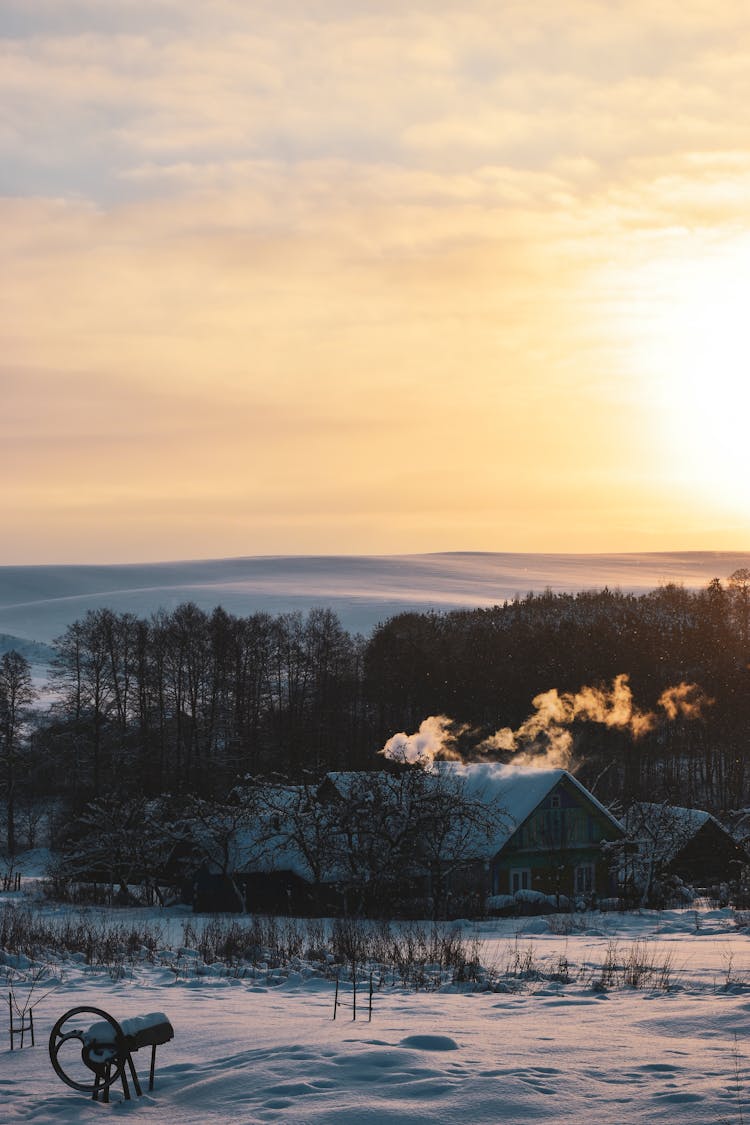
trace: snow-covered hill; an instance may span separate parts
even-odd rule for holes
[[[20,653],[33,665],[48,666],[54,655],[54,651],[50,646],[42,642],[25,639],[8,633],[0,633],[0,656],[5,653],[14,650]]]
[[[0,632],[28,641],[49,642],[89,609],[105,606],[142,615],[189,600],[208,610],[220,604],[233,613],[305,611],[320,604],[332,607],[349,630],[367,632],[378,622],[402,610],[491,605],[531,591],[575,591],[608,587],[641,593],[669,581],[696,588],[750,564],[750,553],[704,552],[617,554],[454,553],[406,556],[280,556],[124,565],[0,566]]]

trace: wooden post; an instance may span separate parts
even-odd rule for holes
[[[356,1021],[357,992],[356,965],[355,963],[352,967],[353,998],[353,1011],[352,1020]]]
[[[11,1052],[14,1048],[14,1027],[13,1020],[12,997],[10,991],[8,995],[9,1015],[10,1040]]]
[[[336,981],[335,993],[334,1004],[333,1019],[335,1022],[336,1018],[338,1004],[339,984],[339,977],[337,974]]]
[[[368,1022],[371,1022],[372,1018],[373,990],[373,974],[371,971],[369,981],[369,1007]]]

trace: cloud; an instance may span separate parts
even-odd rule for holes
[[[172,497],[212,495],[216,510],[241,480],[255,512],[271,498],[293,520],[313,511],[336,532],[331,550],[365,549],[351,496],[360,495],[381,549],[503,545],[594,548],[681,544],[691,500],[658,479],[648,377],[623,378],[624,308],[639,292],[642,264],[665,250],[679,260],[684,243],[733,238],[747,217],[748,11],[733,2],[712,13],[699,4],[516,3],[331,3],[319,14],[300,0],[254,5],[157,2],[26,4],[11,0],[0,16],[0,157],[5,195],[0,204],[3,375],[28,377],[35,403],[17,383],[5,400],[5,454],[17,483],[51,472],[86,501],[86,456],[96,456],[112,495],[148,499],[147,482],[162,474]],[[7,534],[23,538],[42,513],[30,511]]]
[[[245,5],[213,4],[209,15],[195,2],[182,5],[121,5],[123,19],[101,19],[101,5],[71,6],[68,26],[51,7],[38,12],[26,35],[17,17],[15,36],[6,40],[0,83],[10,141],[4,154],[12,161],[44,141],[52,146],[55,163],[68,162],[72,173],[81,156],[99,150],[111,173],[151,159],[235,160],[244,156],[285,160],[345,159],[361,167],[384,162],[447,171],[490,163],[540,170],[571,154],[622,168],[622,162],[656,151],[671,153],[744,145],[747,66],[740,44],[749,21],[742,5],[723,5],[721,13],[682,9],[678,18],[665,18],[663,5],[631,4],[621,11],[602,8],[599,16],[585,3],[506,6],[447,3],[395,8],[385,15],[382,5],[330,6],[316,19],[303,4],[285,3],[259,13]],[[81,168],[81,190],[89,189],[89,158]]]

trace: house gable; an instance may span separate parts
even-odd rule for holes
[[[602,842],[622,839],[625,835],[622,826],[570,775],[563,772],[555,784],[538,804],[514,830],[496,856],[523,852],[559,853],[565,851],[599,846]]]
[[[601,844],[623,840],[625,833],[618,821],[571,775],[559,770],[559,775],[536,806],[518,823],[496,854],[492,863],[492,889],[494,894],[512,894],[520,890],[536,890],[550,895],[614,894],[614,879]]]

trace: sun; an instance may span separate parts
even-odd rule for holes
[[[638,381],[664,470],[675,482],[692,487],[717,506],[750,515],[750,255],[750,237],[703,249],[700,254],[681,254],[649,261],[636,272],[626,310],[628,371]]]

